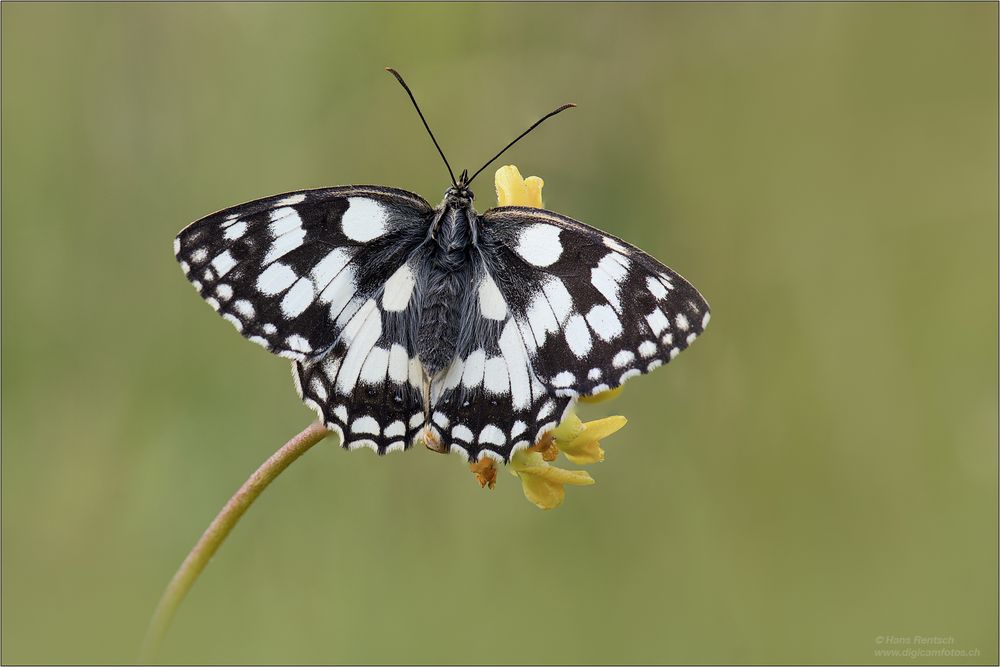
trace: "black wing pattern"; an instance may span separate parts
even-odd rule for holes
[[[413,383],[415,349],[406,324],[414,280],[406,258],[424,239],[434,210],[421,198],[409,192],[375,186],[348,186],[288,193],[229,208],[195,222],[182,231],[175,240],[175,254],[186,276],[208,303],[248,339],[295,362],[294,374],[301,398],[321,414],[328,427],[338,431],[345,447],[369,446],[381,452],[405,447],[423,423],[418,377]]]
[[[465,452],[472,461],[487,455],[506,462],[517,449],[528,446],[557,424],[578,396],[601,393],[672,360],[692,343],[710,321],[708,304],[694,287],[675,272],[633,246],[575,220],[542,209],[501,206],[481,215],[479,266],[466,328],[473,332],[459,348],[458,358],[437,385],[432,418],[438,437]]]

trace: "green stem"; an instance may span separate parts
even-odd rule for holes
[[[208,562],[245,512],[267,486],[295,460],[330,433],[320,422],[314,422],[284,445],[260,466],[230,499],[218,514],[189,553],[169,583],[160,600],[149,625],[141,650],[141,662],[150,663],[155,657],[176,610]]]

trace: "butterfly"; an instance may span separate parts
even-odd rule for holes
[[[456,178],[408,86],[396,71],[389,69],[406,91],[453,178],[437,208],[414,193],[388,187],[357,185],[290,192],[227,208],[192,223],[175,238],[174,250],[183,272],[206,302],[246,338],[291,361],[297,392],[347,448],[370,447],[380,454],[406,449],[422,440],[430,449],[463,453],[472,462],[487,456],[503,463],[557,425],[580,396],[600,394],[672,360],[701,334],[710,319],[708,303],[688,281],[635,246],[571,218],[543,209],[501,205],[478,214],[473,205],[472,179],[542,121],[574,105],[565,105],[541,118],[473,175]]]

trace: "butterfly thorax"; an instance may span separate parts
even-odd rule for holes
[[[472,206],[472,192],[451,188],[436,213],[428,232],[426,263],[426,272],[422,284],[417,349],[420,360],[428,376],[432,378],[452,362],[456,354],[463,314],[467,309],[466,299],[474,280],[474,265],[470,258],[478,237],[478,217]]]

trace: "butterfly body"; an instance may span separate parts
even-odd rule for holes
[[[454,187],[448,190],[444,200],[438,208],[428,230],[428,247],[425,260],[418,259],[421,287],[417,292],[420,301],[416,306],[419,334],[417,340],[418,356],[426,374],[432,378],[453,361],[463,326],[470,325],[462,320],[463,313],[469,311],[463,298],[475,275],[474,257],[478,236],[478,217],[472,205],[472,192]]]

